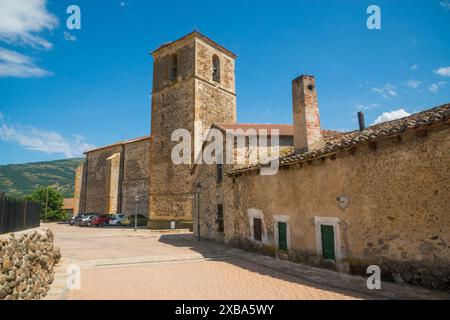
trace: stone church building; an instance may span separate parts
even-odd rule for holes
[[[450,290],[450,105],[446,104],[404,118],[366,127],[361,122],[359,130],[342,133],[321,128],[318,98],[314,76],[303,75],[292,81],[292,124],[244,124],[236,122],[235,54],[198,32],[193,32],[176,41],[165,44],[153,51],[153,80],[150,136],[122,142],[86,152],[86,161],[77,171],[75,191],[79,212],[134,213],[138,195],[139,212],[150,217],[149,228],[168,228],[171,221],[177,221],[177,227],[191,226],[196,237],[227,243],[242,248],[312,265],[332,268],[349,273],[365,275],[368,265],[379,265],[384,279]],[[194,128],[201,120],[205,137],[211,137],[214,130],[221,132],[225,142],[229,132],[233,132],[231,144],[223,143],[224,152],[231,151],[234,160],[241,148],[245,156],[244,163],[195,164],[195,155],[191,155],[191,164],[174,164],[171,158],[173,147],[180,141],[172,141],[172,132],[177,129],[185,129],[194,136]],[[248,142],[268,136],[270,147],[259,145],[254,149]],[[269,158],[251,158],[252,152],[269,149]],[[277,174],[262,174],[275,163]],[[213,141],[208,139],[201,146],[201,151],[206,150]],[[245,142],[243,147],[236,143],[240,137]],[[273,150],[272,141],[280,141]]]
[[[135,209],[135,195],[139,196],[139,213],[150,217],[150,228],[168,228],[171,221],[176,221],[178,227],[192,226],[192,213],[194,200],[193,183],[190,165],[176,165],[172,163],[171,156],[172,148],[177,142],[170,140],[173,130],[182,128],[194,133],[194,122],[201,121],[206,129],[214,123],[223,123],[232,124],[236,122],[235,63],[236,55],[198,32],[193,32],[178,40],[161,46],[152,52],[153,60],[153,78],[151,124],[151,135],[147,137],[121,142],[86,152],[85,162],[77,171],[76,178],[75,197],[78,201],[78,212],[124,213],[133,214]]]

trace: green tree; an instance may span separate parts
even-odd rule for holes
[[[52,188],[39,188],[31,195],[26,197],[26,201],[27,200],[33,201],[41,203],[42,210],[41,213],[41,219],[46,219],[46,221],[59,221],[65,219],[65,214],[63,210],[63,198],[62,194],[58,191]],[[47,189],[48,191],[48,201],[47,198]],[[46,207],[47,203],[47,211],[45,214]]]

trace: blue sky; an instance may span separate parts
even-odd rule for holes
[[[335,1],[320,0],[316,1],[181,1],[159,2],[139,0],[70,0],[0,0],[0,164],[42,161],[77,156],[85,149],[148,134],[150,130],[150,97],[152,82],[152,60],[149,52],[165,42],[174,40],[195,29],[200,31],[237,54],[236,70],[238,122],[291,123],[291,80],[301,74],[316,75],[322,124],[325,129],[356,130],[356,112],[364,109],[367,124],[371,124],[384,113],[380,121],[430,108],[450,101],[450,4],[449,0],[405,1],[367,1],[357,0]],[[68,30],[66,26],[66,9],[71,3],[81,7],[81,30]],[[366,26],[367,8],[372,3],[381,8],[381,30],[369,30]]]

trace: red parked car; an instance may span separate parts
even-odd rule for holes
[[[99,226],[104,226],[108,224],[109,224],[110,218],[111,220],[111,215],[107,214],[102,214],[104,215],[99,215],[94,218],[91,223],[93,225],[98,227]]]

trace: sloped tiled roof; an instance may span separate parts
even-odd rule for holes
[[[75,199],[73,198],[66,198],[64,199],[63,200],[63,209],[74,209],[75,205]]]
[[[450,122],[450,104],[446,104],[441,106],[430,109],[399,119],[386,122],[371,126],[362,131],[355,131],[337,134],[333,137],[325,138],[325,142],[324,146],[318,149],[303,153],[297,153],[280,157],[280,166],[288,165],[307,161],[333,154],[338,152],[369,143],[378,141],[387,138],[402,134],[411,130],[435,126]],[[226,175],[233,175],[248,171],[260,169],[262,164],[255,164],[229,170]]]
[[[279,136],[293,136],[293,126],[288,124],[261,124],[247,123],[225,124],[221,123],[219,124],[215,124],[216,127],[224,131],[229,130],[242,130],[244,135],[250,135],[254,129],[257,133],[259,135],[262,130],[266,130],[267,134],[270,136],[272,130],[279,130]]]
[[[221,123],[217,124],[214,124],[215,127],[224,131],[229,130],[242,130],[244,135],[250,135],[253,131],[249,130],[255,130],[258,136],[263,130],[270,136],[272,130],[278,130],[280,136],[293,136],[294,134],[293,125],[289,124],[266,124],[246,123],[242,123],[228,124]],[[325,139],[331,138],[341,134],[341,133],[337,131],[327,130],[322,130],[322,133]]]

